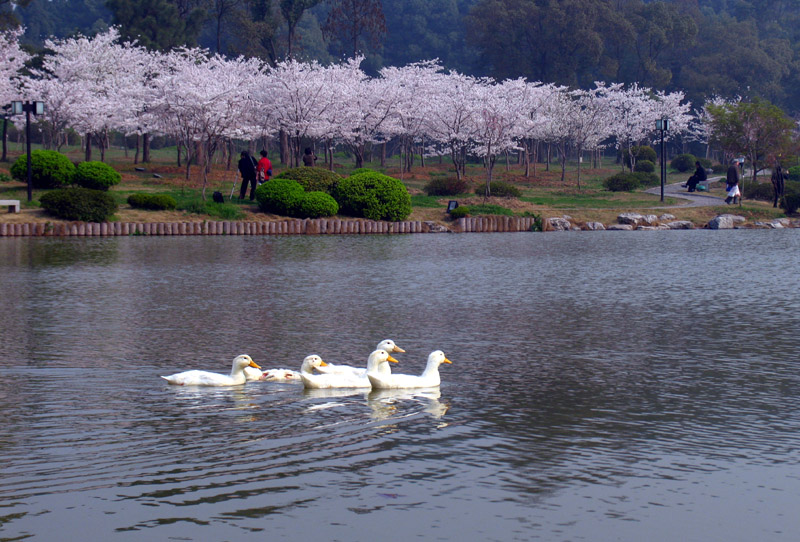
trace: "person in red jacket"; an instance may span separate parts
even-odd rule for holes
[[[258,185],[269,180],[272,174],[272,165],[270,160],[268,159],[266,150],[261,150],[260,153],[261,157],[257,165],[257,173]]]

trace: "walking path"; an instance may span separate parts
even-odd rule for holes
[[[724,204],[724,198],[701,192],[694,192],[690,193],[685,190],[688,190],[680,185],[683,183],[665,184],[664,191],[665,197],[674,197],[688,200],[687,204],[681,205],[681,207],[693,207],[718,206]],[[646,193],[660,195],[661,189],[660,184],[659,186],[645,190]],[[712,177],[706,181],[709,183],[721,180],[724,177]],[[669,208],[674,206],[655,207],[658,208]]]

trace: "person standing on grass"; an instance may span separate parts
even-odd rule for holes
[[[728,169],[726,176],[726,188],[727,196],[725,200],[726,205],[732,202],[735,204],[740,202],[741,194],[739,187],[739,172],[738,161],[734,159]]]
[[[261,157],[257,165],[257,178],[259,186],[264,182],[269,181],[272,174],[272,165],[270,160],[268,159],[266,150],[261,150],[260,153]]]
[[[774,196],[773,207],[778,207],[778,201],[782,199],[785,193],[785,183],[786,175],[779,163],[776,163],[772,173],[771,180],[773,187]]]
[[[314,153],[310,147],[307,147],[304,152],[303,159],[304,166],[309,167],[314,167],[317,159],[317,157]]]
[[[250,199],[252,202],[255,198],[256,180],[256,163],[247,150],[241,152],[241,157],[238,163],[238,169],[242,177],[242,181],[239,198],[241,201],[245,196],[247,191],[248,183],[251,187],[250,194]]]

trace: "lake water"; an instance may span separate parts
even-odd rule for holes
[[[378,236],[27,238],[0,238],[0,540],[451,540],[796,541],[800,535],[800,376],[798,357],[798,230],[599,232]],[[314,352],[329,362],[363,364],[376,343],[390,337],[406,350],[394,372],[419,373],[429,352],[441,348],[454,363],[442,367],[441,389],[422,393],[310,393],[293,384],[253,383],[227,389],[171,388],[158,376],[192,368],[228,372],[233,356],[248,352],[261,366],[298,368],[303,357]]]

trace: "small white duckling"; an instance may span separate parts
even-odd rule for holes
[[[368,371],[367,375],[373,389],[391,389],[422,388],[435,387],[440,385],[439,366],[443,363],[452,363],[445,355],[442,351],[438,350],[431,353],[428,357],[426,367],[421,376],[417,376],[401,374],[389,374],[388,376],[376,371]],[[385,365],[386,361],[381,363]]]
[[[227,386],[240,385],[246,383],[246,377],[243,370],[247,367],[260,368],[248,355],[239,355],[233,361],[230,375],[221,374],[198,370],[192,370],[174,374],[169,376],[162,376],[170,385],[215,386]]]

